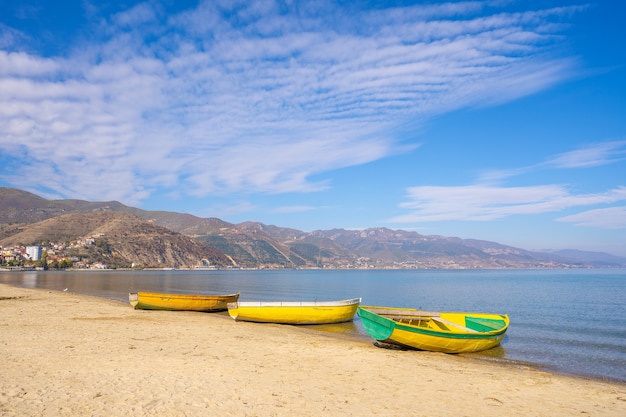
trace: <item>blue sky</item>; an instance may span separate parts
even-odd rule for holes
[[[626,30],[623,25],[626,3],[602,1],[476,1],[439,3],[412,1],[130,1],[64,1],[26,0],[0,3],[0,186],[22,188],[47,198],[76,198],[94,201],[115,200],[144,209],[178,211],[237,223],[250,220],[307,231],[322,229],[383,227],[416,231],[423,234],[488,240],[532,250],[572,248],[626,255]]]

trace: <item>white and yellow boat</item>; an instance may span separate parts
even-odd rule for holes
[[[227,309],[227,304],[238,300],[240,293],[219,295],[203,294],[174,294],[143,292],[129,293],[129,303],[136,309],[163,310],[188,311],[210,312],[217,311],[222,311]]]
[[[370,336],[376,340],[385,343],[422,350],[452,353],[475,352],[493,348],[501,342],[509,325],[509,317],[505,314],[465,313],[459,312],[429,312],[408,308],[402,308],[367,306],[361,306],[358,310],[358,314],[365,329]]]
[[[262,301],[252,302],[237,302],[228,304],[228,311],[230,316],[237,321],[245,321],[265,323],[296,324],[328,324],[352,321],[361,301],[360,297],[346,300],[334,301],[292,302],[266,302]]]

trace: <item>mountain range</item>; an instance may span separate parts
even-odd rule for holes
[[[332,229],[308,232],[250,221],[238,224],[229,223],[216,218],[202,218],[188,214],[163,211],[150,211],[127,206],[116,201],[98,202],[71,199],[59,200],[48,200],[26,191],[0,187],[0,246],[7,247],[14,245],[48,245],[52,243],[69,242],[91,238],[98,244],[81,248],[64,248],[68,255],[105,263],[112,267],[128,267],[132,265],[181,268],[208,265],[220,267],[263,268],[407,268],[427,269],[526,268],[557,268],[626,267],[626,259],[604,253],[571,250],[535,252],[487,241],[420,234],[416,232],[378,228],[359,230]]]

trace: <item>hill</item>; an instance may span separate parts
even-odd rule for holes
[[[191,267],[201,264],[203,258],[216,265],[230,265],[228,258],[218,250],[194,239],[153,224],[125,212],[103,211],[92,211],[61,214],[38,222],[3,228],[0,234],[0,245],[7,247],[18,245],[39,245],[49,247],[61,245],[64,253],[69,256],[79,258],[86,262],[100,262],[112,267],[129,267],[136,265],[147,267]]]
[[[252,268],[518,268],[564,267],[626,267],[626,259],[606,254],[570,251],[552,253],[534,252],[486,241],[419,234],[415,232],[378,228],[359,230],[332,229],[308,232],[250,221],[239,224],[232,224],[216,218],[201,218],[189,214],[161,211],[149,211],[126,206],[118,202],[90,202],[79,200],[47,200],[25,191],[0,187],[0,245],[18,242],[26,243],[44,240],[60,241],[76,239],[103,232],[113,254],[108,257],[146,265],[179,267],[185,265],[194,265],[204,258],[215,264]]]

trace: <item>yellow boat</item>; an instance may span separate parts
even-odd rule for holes
[[[401,308],[366,306],[361,306],[358,310],[358,314],[367,333],[377,341],[415,349],[451,353],[474,352],[485,350],[497,346],[502,340],[509,325],[509,319],[508,315],[476,313],[446,312],[428,312],[407,308]]]
[[[357,308],[361,302],[360,298],[323,302],[316,301],[312,302],[237,302],[228,304],[228,311],[230,316],[237,321],[246,321],[266,323],[295,324],[328,324],[346,322],[353,320]]]
[[[227,309],[227,304],[238,300],[240,293],[220,295],[210,295],[172,294],[145,292],[138,292],[136,293],[129,293],[129,303],[136,309],[163,310],[190,311],[210,312],[217,311],[222,311]]]

